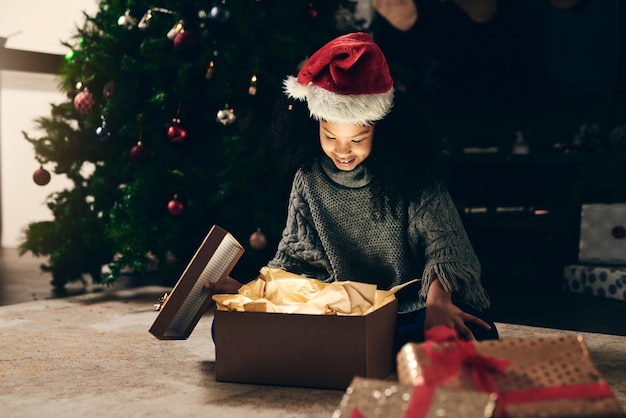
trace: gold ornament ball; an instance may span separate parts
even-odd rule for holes
[[[264,249],[267,245],[267,239],[264,233],[259,229],[256,230],[256,231],[252,233],[249,239],[249,243],[252,248],[256,250],[260,250]]]

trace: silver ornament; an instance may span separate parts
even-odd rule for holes
[[[226,107],[226,108],[218,111],[217,114],[216,118],[217,122],[218,122],[225,126],[234,123],[237,118],[235,114],[233,109]]]
[[[128,30],[132,30],[136,25],[137,27],[137,19],[130,15],[130,10],[127,10],[124,15],[119,17],[118,20],[118,25],[124,27]]]

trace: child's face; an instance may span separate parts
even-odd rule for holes
[[[320,143],[323,151],[334,163],[339,170],[346,171],[351,171],[368,158],[371,152],[373,143],[374,126],[345,125],[324,121],[320,121]]]

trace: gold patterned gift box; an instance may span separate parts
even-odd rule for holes
[[[372,379],[356,376],[352,380],[332,418],[431,418],[442,417],[465,418],[488,418],[496,416],[497,406],[496,394],[481,393],[471,390],[451,389],[447,388],[406,385],[396,381]]]
[[[519,418],[526,417],[626,417],[625,412],[609,386],[597,370],[590,356],[582,336],[571,336],[527,338],[511,338],[492,341],[471,342],[444,338],[440,335],[421,344],[407,343],[397,355],[398,381],[403,384],[419,386],[438,386],[452,388],[474,389],[480,392],[492,392],[497,394],[501,417]]]

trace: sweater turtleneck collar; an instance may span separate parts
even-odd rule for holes
[[[339,185],[349,188],[360,188],[366,186],[371,181],[371,177],[364,162],[359,164],[354,170],[348,171],[339,170],[335,165],[330,158],[324,155],[320,159],[320,165],[323,171],[331,180]]]

